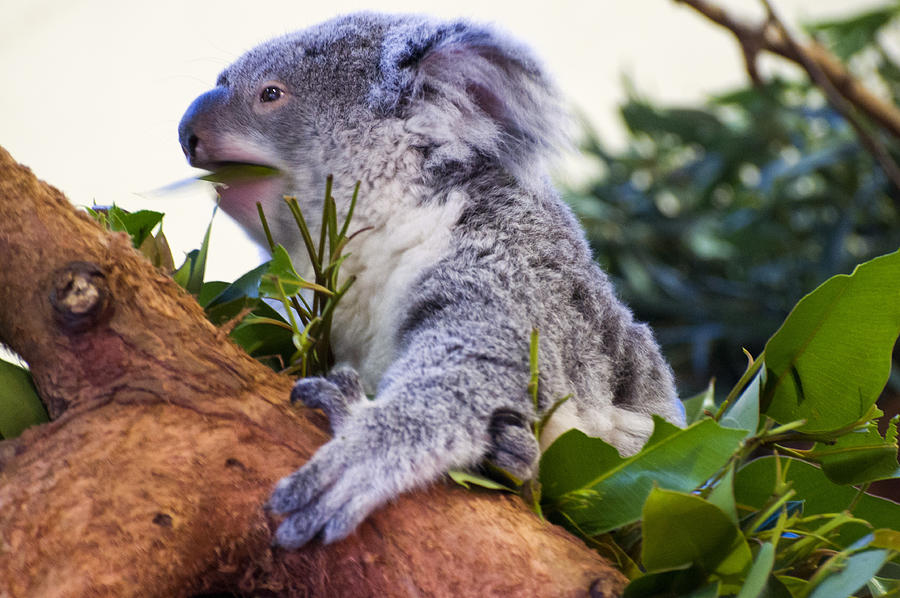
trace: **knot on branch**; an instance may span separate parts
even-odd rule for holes
[[[77,333],[93,328],[99,323],[107,319],[111,311],[110,292],[106,282],[106,278],[100,267],[90,262],[74,261],[52,273],[52,288],[49,299],[54,311],[54,319],[64,330]]]

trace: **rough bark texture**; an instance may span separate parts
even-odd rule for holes
[[[320,414],[286,405],[291,383],[249,358],[206,320],[196,302],[133,250],[124,235],[110,234],[73,208],[59,191],[40,181],[0,148],[0,339],[27,360],[54,422],[29,430],[0,453],[0,597],[185,596],[214,588],[261,596],[612,596],[622,591],[624,577],[574,537],[532,516],[516,497],[467,491],[443,483],[403,497],[376,513],[349,539],[325,548],[317,543],[295,554],[268,548],[273,525],[261,507],[276,480],[300,466],[327,438]]]

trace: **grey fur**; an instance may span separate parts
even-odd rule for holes
[[[334,321],[336,352],[345,365],[326,379],[299,380],[292,398],[325,409],[336,435],[303,467],[277,484],[269,508],[288,515],[276,534],[276,543],[294,549],[320,533],[325,542],[344,538],[375,508],[400,493],[432,481],[450,469],[474,466],[487,457],[522,478],[534,475],[540,450],[529,426],[559,398],[572,394],[546,427],[542,445],[572,425],[609,440],[626,455],[637,451],[652,429],[652,412],[680,425],[684,420],[670,371],[649,331],[617,300],[605,274],[595,264],[578,223],[546,180],[545,163],[564,140],[565,118],[558,95],[528,50],[491,29],[465,22],[436,22],[420,16],[350,15],[260,45],[223,71],[215,89],[195,100],[178,129],[182,145],[193,165],[210,168],[227,161],[264,162],[286,173],[275,187],[248,187],[223,194],[222,205],[261,240],[253,202],[262,201],[282,243],[297,236],[286,210],[277,209],[281,194],[296,195],[309,216],[319,213],[316,199],[327,174],[334,173],[339,210],[346,212],[350,187],[359,179],[362,184],[354,225],[373,227],[355,240],[344,270],[359,277]],[[536,413],[529,395],[529,332],[540,329],[540,408]],[[363,398],[362,387],[377,394],[372,402]],[[298,261],[304,255],[297,245],[289,247]],[[271,81],[284,92],[264,91]],[[347,369],[359,369],[362,381]]]

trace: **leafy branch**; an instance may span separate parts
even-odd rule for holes
[[[684,595],[711,596],[849,596],[867,584],[874,597],[882,586],[900,592],[900,571],[890,563],[900,555],[900,506],[852,487],[899,476],[896,417],[882,436],[874,424],[881,413],[874,404],[888,377],[892,347],[900,332],[900,303],[885,298],[900,296],[900,251],[861,264],[851,275],[834,276],[800,301],[719,408],[711,409],[712,388],[686,402],[690,425],[681,430],[658,418],[650,438],[640,453],[623,459],[611,445],[573,430],[561,436],[544,454],[541,461],[542,512],[617,560],[633,579],[624,596]],[[783,446],[786,441],[816,442],[809,450]],[[762,447],[775,454],[754,460]]]

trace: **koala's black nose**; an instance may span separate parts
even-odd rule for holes
[[[178,129],[179,140],[182,150],[189,162],[193,165],[203,161],[203,137],[216,128],[216,112],[224,103],[227,91],[222,88],[216,88],[199,96],[189,107],[180,121]]]
[[[199,138],[194,134],[188,134],[186,143],[182,141],[181,146],[186,158],[191,162],[195,157],[196,153],[196,149],[199,142]]]

